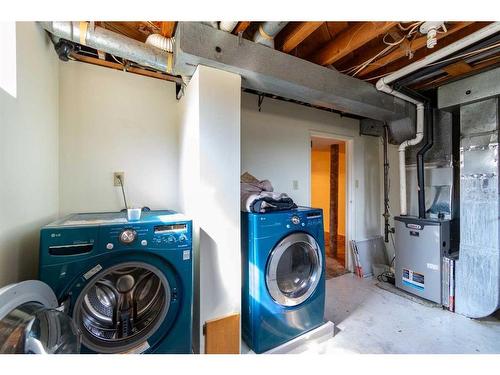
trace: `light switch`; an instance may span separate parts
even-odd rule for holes
[[[356,179],[355,182],[355,188],[358,188],[359,186],[359,180]]]
[[[299,189],[299,185],[298,180],[293,180],[292,182],[293,190],[297,190]]]

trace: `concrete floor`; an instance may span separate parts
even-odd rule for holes
[[[312,343],[307,352],[326,353],[383,353],[387,354],[406,353],[410,354],[415,353],[439,354],[452,353],[500,353],[500,316],[479,320],[475,320],[434,307],[425,306],[375,286],[377,281],[372,279],[360,279],[351,274],[347,274],[327,281],[327,293],[326,318],[336,324],[336,336],[320,344]]]

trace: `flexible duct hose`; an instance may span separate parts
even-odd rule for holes
[[[173,50],[173,46],[175,41],[175,37],[169,38],[168,38],[160,34],[152,34],[147,37],[145,44],[153,46],[156,47],[164,51],[169,52],[171,53]]]

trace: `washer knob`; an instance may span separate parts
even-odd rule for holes
[[[182,242],[186,241],[187,239],[187,237],[183,234],[182,233],[179,237],[179,241]]]
[[[114,246],[113,243],[107,243],[106,245],[106,249],[111,250],[115,247]]]
[[[300,223],[300,218],[297,216],[293,216],[291,220],[293,224],[297,225],[298,224]]]
[[[137,232],[133,229],[124,229],[120,234],[119,239],[121,243],[125,244],[129,244],[135,241],[135,240],[137,236]]]

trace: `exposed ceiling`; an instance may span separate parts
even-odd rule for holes
[[[433,49],[427,48],[427,36],[419,32],[420,22],[308,22],[290,22],[275,38],[276,49],[323,66],[329,67],[374,84],[377,79],[424,57],[486,26],[490,22],[445,22],[445,30],[441,29],[437,35],[437,44]],[[478,53],[473,53],[463,57],[453,59],[429,74],[409,82],[407,86],[416,90],[430,89],[461,77],[498,66],[500,62],[500,45]],[[95,22],[100,26],[140,41],[145,41],[149,34],[160,33],[167,37],[173,37],[177,23],[170,21],[144,21],[142,22]],[[240,34],[243,38],[251,39],[259,26],[260,22],[239,21],[232,34]],[[86,62],[99,63],[89,56],[80,58]],[[114,61],[110,67],[120,69],[120,61]],[[161,74],[157,78],[172,79]],[[110,66],[110,61],[105,62]]]

